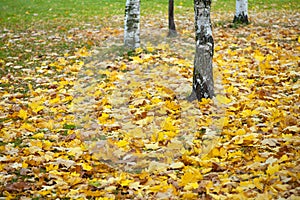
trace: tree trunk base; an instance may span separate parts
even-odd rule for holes
[[[172,30],[170,29],[168,34],[167,37],[177,37],[178,35],[176,30]]]
[[[197,96],[194,90],[193,90],[191,94],[185,99],[190,102],[191,102],[195,100],[197,100]]]
[[[244,14],[241,14],[238,16],[235,15],[234,18],[233,23],[248,24],[249,24],[248,16],[243,13]]]

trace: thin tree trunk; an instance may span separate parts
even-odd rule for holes
[[[202,98],[212,98],[214,95],[214,85],[213,76],[212,61],[214,49],[214,43],[212,35],[212,30],[210,16],[211,0],[194,0],[195,21],[196,41],[196,49],[194,61],[193,81],[193,85],[192,92],[188,99],[190,101],[196,100],[197,98],[200,102]]]
[[[134,49],[139,47],[140,45],[140,0],[126,0],[125,14],[124,27],[124,46],[127,48]]]
[[[168,37],[173,37],[177,36],[176,25],[175,27],[174,16],[174,0],[169,0],[168,14],[169,26],[169,30]]]
[[[236,0],[236,12],[234,18],[233,23],[243,23],[247,24],[249,23],[248,16],[248,0]]]

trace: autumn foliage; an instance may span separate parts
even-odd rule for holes
[[[0,66],[0,195],[9,199],[55,199],[59,198],[76,199],[268,199],[284,198],[298,199],[300,195],[299,187],[300,103],[300,84],[299,55],[300,49],[299,20],[294,17],[298,13],[264,12],[253,13],[252,25],[230,27],[231,18],[223,13],[212,13],[215,43],[214,68],[216,98],[190,102],[185,100],[191,91],[193,62],[187,55],[193,55],[193,21],[178,20],[179,38],[150,42],[132,52],[123,52],[119,49],[107,51],[102,49],[96,51],[84,46],[71,48],[77,41],[81,44],[108,44],[123,33],[120,28],[103,28],[97,31],[90,29],[70,31],[71,35],[49,35],[41,30],[22,32],[1,30],[2,51],[9,49],[16,54],[0,59]],[[144,20],[153,29],[160,27],[160,15]],[[70,46],[71,50],[62,52],[58,47],[61,41]],[[45,38],[52,40],[51,45],[42,53]],[[23,45],[24,51],[16,52]],[[37,37],[41,39],[34,45]],[[183,48],[186,43],[190,48]]]

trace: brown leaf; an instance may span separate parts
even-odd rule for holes
[[[30,189],[31,185],[29,183],[21,181],[22,182],[16,182],[11,184],[7,184],[5,187],[5,189],[9,192],[21,192],[25,190]]]
[[[221,172],[226,170],[226,169],[218,164],[219,163],[213,162],[212,165],[212,171],[215,172]]]

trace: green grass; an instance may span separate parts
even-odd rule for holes
[[[248,9],[250,14],[253,11],[273,10],[271,9],[280,10],[284,9],[291,10],[299,10],[300,8],[300,0],[248,0]],[[230,12],[234,13],[235,11],[235,0],[217,0],[212,2],[212,10],[218,12],[222,11],[226,12]]]
[[[0,22],[1,28],[6,27],[12,28],[21,27],[29,28],[33,24],[46,25],[50,24],[54,25],[63,23],[72,24],[96,22],[100,22],[108,20],[115,15],[123,15],[124,13],[125,0],[50,0],[2,0],[0,3]],[[249,13],[251,10],[264,9],[290,9],[299,10],[300,0],[249,0]],[[141,14],[146,16],[152,14],[163,13],[167,14],[168,0],[148,0],[144,1],[141,1]],[[217,0],[212,2],[212,11],[222,11],[234,13],[235,7],[235,0]],[[193,0],[175,0],[176,14],[181,14],[189,12],[193,12]]]
[[[102,20],[106,17],[110,17],[114,15],[120,15],[123,11],[123,1],[115,1],[112,3],[108,0],[97,1],[93,0],[87,0],[83,1],[75,0],[31,0],[2,0],[0,3],[0,7],[1,11],[0,16],[1,24],[11,27],[12,25],[30,27],[33,23],[36,25],[47,25],[51,23],[55,25],[60,24],[79,23],[83,22],[87,23],[90,21]]]
[[[79,23],[84,22],[86,23],[100,21],[98,22],[109,20],[109,18],[115,15],[123,15],[124,13],[125,0],[62,0],[2,0],[0,3],[0,19],[1,29],[5,26],[10,28],[14,26],[19,27],[25,26],[25,28],[30,27],[33,23],[47,25],[50,23],[54,24],[69,23]],[[292,9],[296,10],[300,8],[300,0],[268,0],[264,1],[260,0],[249,0],[249,11],[259,9]],[[166,0],[147,0],[145,1],[141,1],[141,9],[142,15],[145,15],[161,13],[167,13],[168,1]],[[234,14],[235,6],[235,0],[218,0],[212,2],[212,11],[230,11]],[[193,12],[193,0],[175,0],[176,14],[182,14],[188,12]]]
[[[249,8],[250,12],[252,10],[261,10],[259,11],[266,10],[284,10],[282,9],[289,10],[299,10],[300,8],[300,0],[264,0],[266,1],[260,0],[261,1],[255,0],[248,0]]]
[[[84,22],[88,23],[90,21],[101,21],[116,15],[124,15],[125,0],[86,0],[82,1],[78,0],[30,0],[2,0],[0,3],[0,7],[1,11],[0,16],[1,24],[20,25],[24,23],[28,25],[32,23],[42,23],[48,21],[54,23],[58,23],[62,21]],[[141,7],[142,14],[167,12],[167,1],[155,0],[142,2]],[[189,5],[186,0],[185,1],[179,2],[179,4],[185,6]]]

